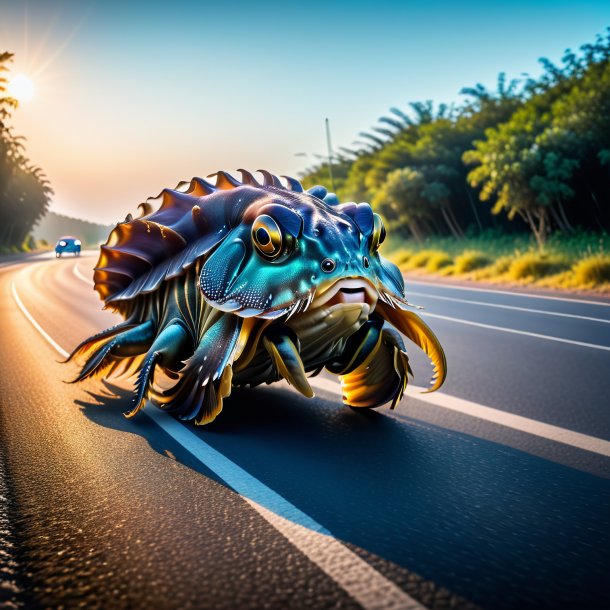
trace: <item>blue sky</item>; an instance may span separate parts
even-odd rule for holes
[[[330,117],[334,146],[347,146],[392,106],[405,108],[409,101],[459,102],[461,87],[481,82],[492,88],[501,70],[514,78],[522,73],[539,74],[538,57],[545,56],[558,62],[564,50],[591,41],[610,24],[610,2],[603,1],[424,2],[224,2],[11,1],[0,0],[0,48],[16,52],[14,71],[30,75],[36,88],[35,97],[16,111],[13,122],[17,132],[27,135],[30,158],[45,169],[56,190],[53,210],[105,222],[117,222],[142,199],[177,181],[223,169],[264,167],[278,173],[297,174],[309,161],[294,154],[324,152],[324,117]]]

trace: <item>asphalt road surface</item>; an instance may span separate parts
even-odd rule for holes
[[[77,386],[66,384],[76,369],[57,361],[80,340],[118,321],[102,309],[91,283],[93,255],[78,258],[41,256],[0,266],[0,608],[367,608],[585,609],[610,607],[610,304],[601,300],[554,299],[511,292],[466,289],[408,281],[409,300],[426,307],[424,314],[445,347],[450,373],[441,393],[421,395],[414,386],[397,408],[358,413],[341,406],[336,378],[314,378],[316,399],[306,400],[284,384],[234,392],[217,421],[204,429],[175,421],[150,405],[132,421],[121,417],[129,402],[128,388],[93,380]],[[425,385],[430,371],[424,357],[412,348],[416,387]]]

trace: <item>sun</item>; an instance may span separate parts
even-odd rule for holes
[[[28,77],[23,74],[16,74],[9,82],[7,86],[7,90],[10,96],[21,102],[27,102],[32,99],[34,92],[34,87],[32,82]]]

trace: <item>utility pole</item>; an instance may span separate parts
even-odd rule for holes
[[[327,142],[328,158],[328,165],[330,181],[331,189],[334,194],[335,191],[334,182],[332,168],[332,151],[331,136],[329,120],[328,118],[325,119],[326,133]]]

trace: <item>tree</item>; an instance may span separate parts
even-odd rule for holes
[[[375,196],[373,203],[386,221],[388,228],[407,229],[417,241],[422,241],[429,227],[431,209],[428,201],[422,194],[425,184],[425,180],[422,174],[416,170],[409,168],[395,169],[388,175],[386,180]]]
[[[11,52],[0,53],[0,248],[20,247],[36,221],[46,213],[53,192],[46,177],[40,168],[32,165],[25,155],[25,138],[13,134],[8,124],[12,111],[18,107],[17,101],[6,94],[8,66],[14,56]]]
[[[570,232],[577,226],[606,230],[610,229],[610,207],[606,204],[610,183],[610,38],[608,33],[573,53],[569,48],[558,65],[544,58],[540,60],[544,70],[540,78],[508,79],[500,73],[495,89],[490,90],[480,84],[462,89],[465,100],[461,106],[433,105],[430,101],[411,103],[405,111],[393,106],[369,131],[360,133],[359,148],[349,151],[337,165],[337,192],[342,200],[371,201],[394,222],[422,238],[431,233],[460,236],[467,231],[497,228],[507,231],[530,229],[541,247],[549,230]],[[327,171],[321,163],[305,173],[304,181],[326,182]]]
[[[600,170],[604,152],[610,144],[610,38],[599,37],[595,45],[585,45],[580,57],[569,51],[564,55],[564,67],[558,67],[543,58],[545,73],[538,82],[530,86],[530,95],[507,121],[487,130],[484,138],[475,142],[474,148],[463,155],[465,163],[478,166],[468,174],[468,181],[474,187],[480,187],[480,200],[494,202],[492,213],[507,212],[510,219],[519,214],[527,222],[539,245],[543,246],[551,221],[562,231],[572,231],[572,226],[565,204],[571,202],[574,216],[585,217],[575,202],[584,200],[582,191],[586,190],[600,212],[593,215],[601,229],[604,218],[595,193],[597,183],[601,181],[607,190],[607,176]]]

